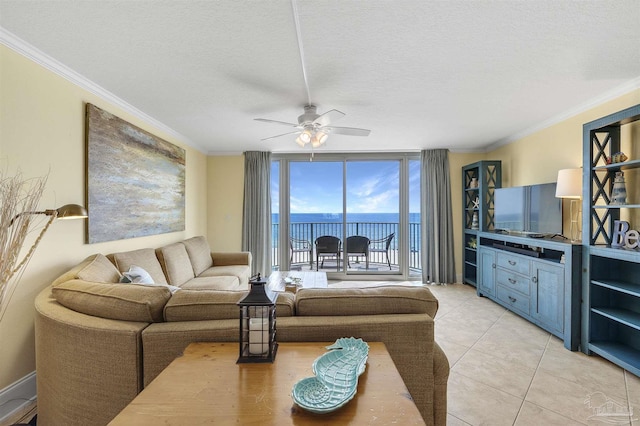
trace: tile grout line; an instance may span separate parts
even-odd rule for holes
[[[526,398],[529,393],[532,384],[538,372],[541,363],[549,347],[551,339],[551,334],[548,334],[547,341],[545,345],[544,350],[537,364],[528,386],[523,398],[522,399],[521,404],[513,424],[515,424],[522,411],[525,401],[526,403]]]
[[[481,336],[479,336],[477,340],[470,346],[468,348],[456,361],[453,365],[450,366],[450,370],[472,349],[473,349],[476,344],[489,332],[502,317],[506,314],[507,310],[505,308],[505,311],[501,313],[499,317],[492,323],[490,327],[487,328]],[[470,301],[466,301],[458,306],[460,308],[468,303]],[[459,373],[458,373],[465,377],[469,377],[463,374]]]
[[[528,394],[532,383],[538,373],[542,360],[546,354],[549,348],[553,335],[549,334],[547,342],[542,356],[536,368],[533,376],[526,393],[521,407],[516,418],[517,419],[523,406],[524,406],[524,402],[528,402],[533,405],[540,408],[551,412],[566,419],[585,425],[589,424],[572,418],[564,414],[547,407],[541,406],[532,402],[526,400]]]
[[[623,369],[623,376],[624,380],[625,388],[627,403],[627,407],[629,415],[629,426],[633,426],[633,408],[631,404],[631,396],[629,392],[628,374],[630,374],[627,370]]]

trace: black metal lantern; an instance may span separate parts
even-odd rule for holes
[[[275,301],[278,293],[273,292],[267,288],[267,283],[260,278],[260,273],[249,280],[250,290],[248,294],[238,302],[240,313],[239,357],[237,363],[248,363],[271,362],[275,360],[278,345],[275,338],[276,330],[276,316]]]

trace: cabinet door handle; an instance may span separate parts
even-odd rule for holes
[[[492,268],[496,269],[494,268],[496,268],[496,264],[494,262],[492,265]]]
[[[514,303],[518,300],[517,299],[511,296],[508,296],[509,300],[513,303]]]
[[[536,276],[535,276],[531,278],[532,282],[537,283],[537,281],[538,281]]]
[[[516,261],[508,260],[508,263],[513,266],[515,266],[517,262]]]
[[[508,281],[512,284],[516,284],[517,282],[517,280],[510,278],[508,278]]]

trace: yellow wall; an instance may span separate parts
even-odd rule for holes
[[[244,155],[235,156],[210,156],[208,160],[208,239],[213,251],[241,251],[244,181]]]
[[[133,116],[123,111],[4,46],[0,46],[0,168],[11,176],[19,168],[25,177],[35,177],[49,174],[45,192],[40,204],[40,208],[54,208],[69,203],[84,204],[85,193],[84,126],[85,103],[90,102],[168,141],[186,149],[186,231],[90,245],[84,243],[84,220],[55,221],[40,244],[10,302],[4,318],[0,323],[0,391],[35,370],[34,350],[33,301],[36,294],[60,274],[89,255],[98,252],[107,253],[147,247],[156,247],[196,235],[207,235],[207,173],[207,159],[205,155]]]

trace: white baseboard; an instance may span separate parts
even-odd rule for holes
[[[36,380],[36,373],[33,372],[17,381],[4,389],[0,390],[0,424],[11,416],[15,414],[36,399],[37,395]]]

